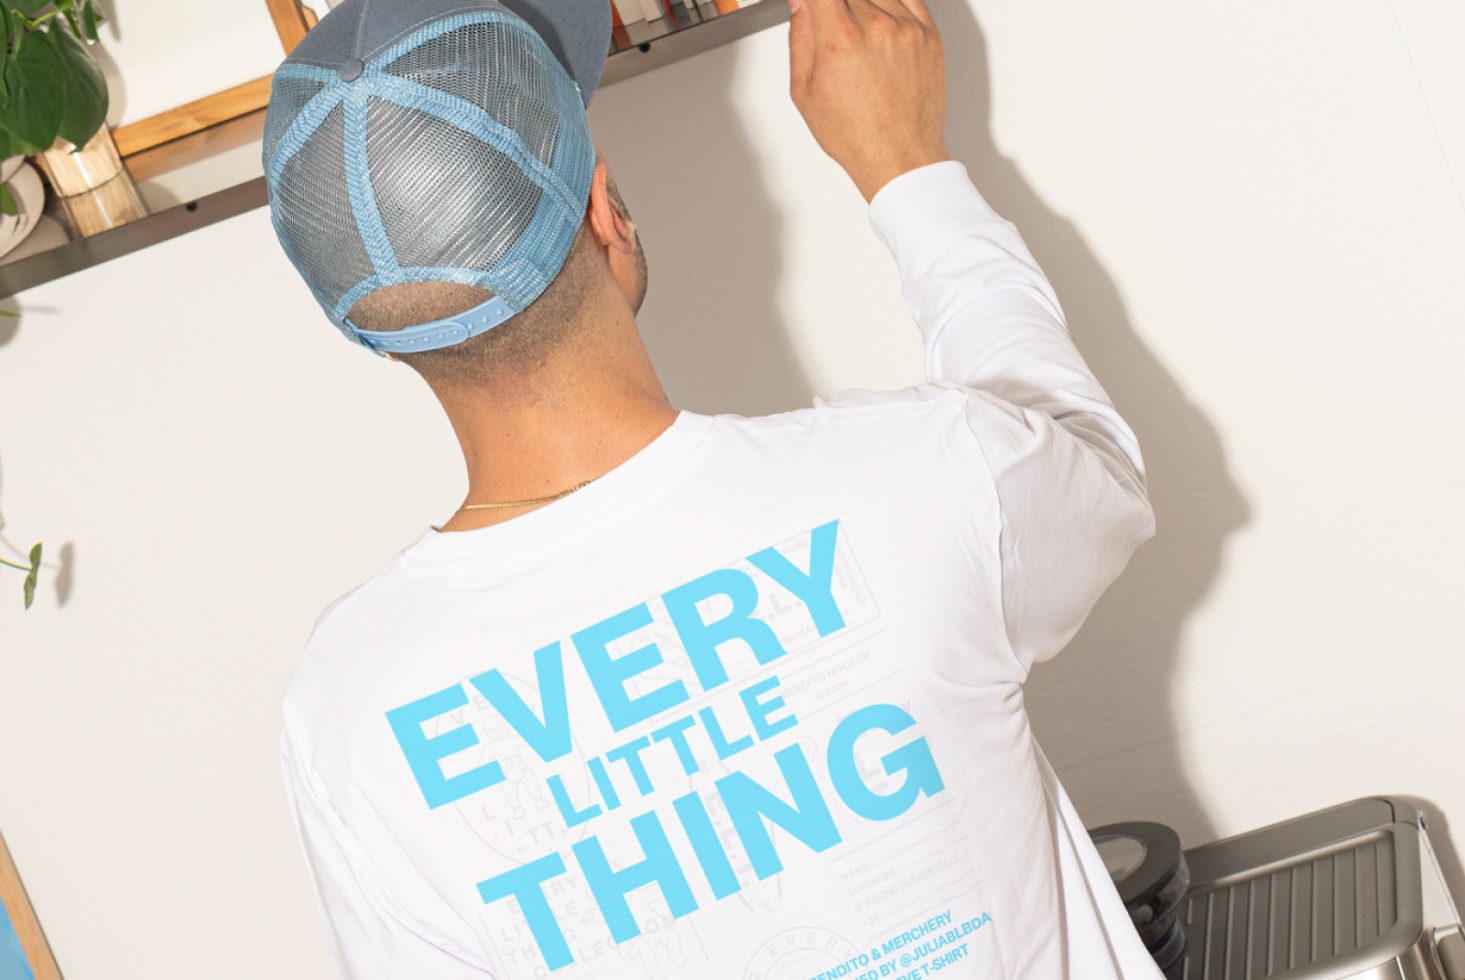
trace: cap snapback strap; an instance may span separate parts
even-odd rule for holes
[[[359,329],[348,319],[344,320],[344,325],[355,339],[364,346],[378,352],[403,352],[408,353],[439,349],[460,343],[485,332],[504,322],[518,312],[501,297],[495,296],[485,302],[460,314],[394,331],[372,331]]]

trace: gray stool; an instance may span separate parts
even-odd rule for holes
[[[1465,941],[1458,912],[1443,880],[1420,812],[1402,799],[1382,797],[1357,800],[1185,852],[1192,878],[1178,915],[1187,940],[1182,958],[1165,973],[1172,980],[1344,980],[1465,980]]]

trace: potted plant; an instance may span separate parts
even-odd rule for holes
[[[98,40],[97,26],[103,19],[96,0],[0,0],[0,168],[15,157],[45,153],[44,167],[63,196],[75,192],[62,186],[56,171],[65,165],[66,156],[78,157],[77,167],[92,173],[89,189],[119,173],[121,165],[108,139],[106,148],[116,168],[97,177],[98,165],[81,163],[82,153],[100,132],[104,137],[109,94],[103,73],[86,47]],[[21,203],[7,185],[0,185],[0,213],[17,217]]]

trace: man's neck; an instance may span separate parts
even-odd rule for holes
[[[627,460],[665,431],[677,417],[642,350],[625,364],[580,372],[565,364],[556,373],[562,376],[485,390],[479,397],[444,397],[443,402],[463,451],[470,485],[464,504],[530,500],[552,496],[586,481],[592,481]],[[499,509],[460,510],[438,529],[445,531],[470,530],[509,520],[536,508],[536,504]]]

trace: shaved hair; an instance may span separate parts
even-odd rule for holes
[[[585,313],[600,286],[596,251],[588,224],[583,223],[557,276],[529,306],[502,323],[459,344],[435,350],[394,354],[430,382],[454,388],[474,384],[490,373],[505,369],[519,371],[537,367],[579,331],[586,320]],[[384,287],[365,296],[347,314],[353,323],[364,330],[392,331],[460,314],[490,300],[496,294],[481,287],[441,281],[426,281]]]
[[[527,308],[498,325],[461,343],[436,350],[394,354],[435,386],[466,387],[482,382],[488,375],[505,370],[523,375],[543,365],[554,353],[581,333],[603,288],[598,251],[588,220],[583,221],[559,272],[547,288]],[[348,313],[349,320],[363,330],[392,331],[457,315],[488,301],[496,294],[481,287],[438,281],[426,281],[384,287],[365,296]],[[630,215],[614,181],[607,181],[608,196],[624,218]],[[645,280],[644,256],[637,250],[643,284]]]

